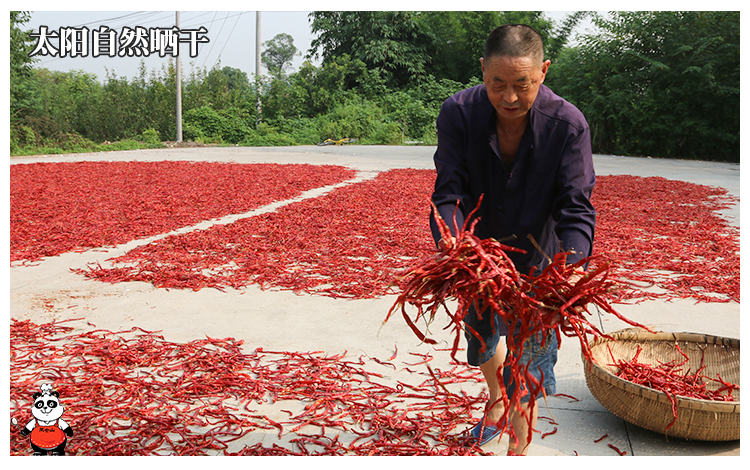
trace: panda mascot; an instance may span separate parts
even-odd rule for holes
[[[35,455],[65,455],[65,447],[67,443],[67,438],[74,434],[69,424],[62,419],[64,409],[59,400],[59,393],[52,390],[51,384],[42,384],[41,391],[33,394],[32,414],[34,418],[19,432],[23,436],[29,436],[30,442]]]

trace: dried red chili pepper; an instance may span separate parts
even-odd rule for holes
[[[104,269],[94,266],[88,275],[107,282],[146,281],[165,288],[240,288],[253,282],[265,288],[280,288],[335,297],[365,298],[389,293],[394,271],[404,268],[407,260],[430,254],[432,244],[424,224],[423,203],[431,190],[435,172],[431,170],[393,170],[379,175],[375,180],[352,185],[317,201],[304,203],[252,224],[247,222],[230,224],[232,229],[187,234],[156,243],[152,249],[139,249],[115,261],[132,264]],[[607,256],[612,271],[644,285],[657,284],[666,291],[659,295],[635,287],[622,290],[618,301],[638,301],[654,297],[671,298],[692,297],[705,302],[739,301],[739,231],[717,213],[737,202],[725,190],[655,177],[645,178],[623,175],[600,175],[592,200],[598,212],[594,253]],[[39,195],[49,188],[12,165],[11,182],[13,215],[11,219],[11,245],[26,238],[27,222],[42,216],[19,204],[25,199],[39,201]],[[96,215],[94,229],[75,232],[82,238],[90,239],[88,232],[105,234],[110,238],[87,245],[116,244],[110,222]],[[113,166],[91,166],[85,174],[111,178],[106,190],[130,186],[117,175],[107,175]],[[78,186],[71,175],[77,167],[67,164],[45,164],[68,186]],[[64,204],[70,190],[54,193],[52,189],[44,196],[56,205]],[[222,174],[223,164],[204,163],[204,175]],[[141,226],[143,214],[121,217],[131,225]],[[112,205],[127,206],[127,202],[103,202],[103,212],[112,213]],[[37,259],[13,247],[13,259]],[[143,175],[123,174],[143,188]],[[173,182],[172,188],[158,190],[171,192],[192,186]],[[124,241],[146,235],[122,235],[122,229],[118,239]],[[23,165],[26,172],[45,173],[36,167]],[[325,224],[310,226],[312,219],[325,220]],[[37,235],[53,234],[54,230],[43,228]],[[190,209],[206,218],[209,212]],[[381,205],[372,206],[371,201],[384,199]],[[85,203],[80,210],[93,211]],[[674,272],[667,278],[659,273]],[[183,196],[170,203],[181,203]]]
[[[741,388],[735,384],[725,382],[719,375],[715,378],[709,377],[701,373],[704,368],[702,357],[701,365],[697,371],[684,370],[683,366],[688,363],[689,357],[681,350],[679,343],[675,343],[675,349],[683,357],[684,361],[675,360],[654,365],[638,361],[642,349],[640,344],[631,360],[615,359],[611,349],[609,354],[613,361],[610,365],[617,367],[617,376],[634,383],[648,387],[666,394],[671,404],[673,419],[664,431],[668,431],[676,422],[678,418],[676,396],[699,399],[721,401],[734,401],[733,391]],[[710,390],[707,385],[712,382],[723,385]]]
[[[516,250],[491,239],[481,240],[472,233],[478,219],[452,231],[439,215],[436,220],[444,242],[439,252],[416,263],[414,267],[404,273],[400,283],[401,292],[388,313],[384,322],[396,311],[400,310],[407,323],[421,341],[431,341],[416,326],[416,321],[423,320],[429,325],[434,320],[439,307],[446,311],[454,336],[451,357],[455,359],[459,341],[468,326],[462,322],[471,305],[491,306],[491,315],[499,315],[508,327],[519,332],[507,338],[507,346],[512,354],[507,355],[504,365],[510,380],[518,384],[512,396],[507,396],[504,386],[501,391],[504,411],[501,421],[506,420],[511,409],[519,409],[522,395],[530,394],[532,406],[544,380],[537,380],[528,370],[528,366],[519,362],[522,356],[524,343],[531,337],[547,338],[550,332],[578,338],[584,356],[593,361],[587,335],[604,336],[602,332],[587,319],[588,305],[592,304],[634,326],[645,327],[623,316],[610,306],[608,299],[620,286],[610,274],[606,262],[582,274],[574,284],[568,281],[595,257],[589,257],[568,266],[565,253],[557,254],[540,274],[532,276],[519,273],[508,256],[507,251]],[[416,317],[413,321],[407,312],[407,306],[417,308]],[[452,310],[445,305],[448,299],[456,299],[456,307]],[[529,441],[534,428],[529,425]],[[471,213],[465,220],[473,220]],[[530,424],[532,419],[529,413],[527,417]]]
[[[339,182],[354,177],[354,170],[340,166],[296,164],[250,164],[176,161],[146,162],[129,161],[113,162],[76,162],[15,164],[10,167],[10,261],[32,261],[70,251],[121,244],[132,240],[162,233],[225,215],[243,213],[270,202],[292,198],[311,188]]]
[[[553,395],[556,396],[568,398],[574,401],[580,401],[580,400],[573,396],[561,393],[557,393]]]
[[[608,446],[617,452],[618,454],[622,456],[627,455],[627,453],[626,451],[622,451],[617,447],[612,444],[608,444]]]
[[[350,361],[345,354],[324,355],[320,352],[268,351],[260,348],[247,353],[238,340],[209,338],[183,343],[171,343],[156,333],[135,328],[117,333],[99,329],[74,333],[64,322],[40,325],[15,321],[11,323],[11,413],[23,421],[31,396],[41,382],[52,382],[66,402],[66,418],[77,430],[67,449],[75,455],[201,455],[220,453],[231,455],[485,455],[484,451],[472,446],[462,434],[482,405],[482,398],[449,391],[451,383],[479,383],[481,378],[458,367],[451,370],[425,369],[418,373],[432,378],[421,384],[400,383],[391,388],[381,375],[366,368],[374,363],[362,357]],[[293,400],[306,404],[301,412],[286,411],[283,421],[257,412],[254,403]],[[257,444],[242,446],[243,438],[254,433],[291,434],[289,449],[274,443],[267,447]],[[16,433],[11,433],[11,454],[26,454],[29,443]],[[336,433],[358,436],[351,442],[335,437]],[[38,361],[40,355],[58,361],[46,363]],[[308,429],[320,429],[318,435]]]
[[[435,173],[423,170],[400,169],[381,173],[374,179],[340,187],[326,195],[294,203],[277,210],[228,224],[170,237],[133,250],[124,256],[111,260],[116,265],[110,268],[93,265],[88,269],[76,271],[89,277],[107,282],[134,280],[150,282],[159,287],[200,289],[210,287],[221,289],[258,284],[262,289],[277,288],[344,298],[370,298],[393,292],[391,285],[396,272],[407,267],[410,261],[432,249],[426,234],[424,209],[415,204],[433,183]]]
[[[592,196],[592,202],[597,210],[597,235],[594,245],[594,253],[606,254],[613,262],[618,273],[647,285],[657,285],[666,291],[660,298],[693,298],[707,302],[739,301],[739,229],[728,222],[719,212],[733,206],[739,200],[724,189],[658,177],[639,177],[627,175],[604,175],[597,178],[597,185]],[[622,300],[642,300],[657,296],[638,289],[633,289],[625,294]]]

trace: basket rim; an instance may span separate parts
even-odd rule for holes
[[[739,348],[741,340],[697,333],[682,332],[678,333],[666,332],[652,332],[639,328],[628,328],[595,339],[588,344],[590,348],[605,343],[615,341],[663,341],[661,340],[707,343]],[[598,363],[589,361],[584,356],[584,362],[588,363],[589,368],[604,381],[632,393],[652,400],[670,404],[672,403],[666,393],[621,378],[605,369]],[[721,401],[693,398],[675,395],[676,407],[705,411],[710,411],[726,413],[740,413],[740,401],[731,401],[725,402]]]

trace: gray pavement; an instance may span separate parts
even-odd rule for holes
[[[149,330],[161,330],[167,340],[184,342],[205,337],[232,337],[243,340],[248,348],[262,347],[271,350],[345,352],[382,358],[391,356],[395,344],[399,350],[435,354],[434,367],[449,369],[447,355],[436,354],[429,345],[421,344],[400,318],[395,317],[381,329],[382,322],[395,296],[364,300],[333,299],[319,296],[302,296],[286,291],[261,290],[255,286],[222,292],[210,288],[197,291],[155,289],[151,284],[137,282],[110,284],[89,281],[70,270],[116,256],[152,239],[146,239],[107,249],[95,249],[80,253],[68,253],[28,266],[10,266],[10,317],[41,322],[83,316],[97,327],[115,331],[136,326]],[[560,430],[555,434],[533,441],[529,455],[543,456],[558,455],[611,456],[615,454],[606,444],[592,442],[606,433],[609,442],[635,456],[697,456],[740,455],[740,442],[697,442],[672,439],[633,426],[612,415],[594,399],[586,387],[578,342],[563,341],[556,370],[559,392],[579,398],[579,402],[560,397],[549,397],[548,408],[540,407],[541,416],[553,416]],[[90,160],[129,160],[150,161],[173,160],[330,164],[345,165],[361,170],[360,176],[365,178],[392,168],[432,168],[433,147],[344,146],[336,147],[305,146],[277,148],[252,148],[230,147],[147,150],[10,159],[12,164]],[[651,301],[619,308],[625,316],[664,331],[685,331],[740,338],[740,305],[736,303],[700,304],[684,300],[671,302]],[[721,187],[740,198],[740,165],[596,155],[595,164],[598,174],[625,174],[662,177]],[[486,445],[486,450],[504,455],[508,438]],[[739,204],[725,213],[731,222],[739,226]],[[605,332],[626,327],[620,321],[604,321]],[[304,324],[304,328],[280,334],[288,324]],[[401,370],[392,375],[394,382],[409,373]],[[480,394],[481,387],[466,392]]]

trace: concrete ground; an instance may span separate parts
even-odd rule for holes
[[[286,291],[262,291],[255,287],[221,292],[210,288],[199,291],[156,289],[150,284],[137,282],[108,284],[92,281],[71,272],[71,268],[80,268],[121,254],[154,238],[106,249],[95,249],[80,253],[67,253],[27,266],[10,266],[10,317],[41,322],[82,316],[100,328],[115,331],[137,326],[149,330],[161,330],[166,340],[184,342],[207,337],[242,339],[249,348],[261,347],[271,350],[345,352],[383,358],[391,356],[395,344],[400,351],[430,352],[432,348],[419,342],[402,320],[396,316],[381,329],[381,324],[395,296],[364,300],[333,299],[320,296],[302,296]],[[617,455],[605,444],[592,441],[608,433],[608,442],[635,456],[697,456],[740,455],[740,442],[700,442],[672,439],[631,425],[611,414],[594,399],[586,386],[578,341],[563,341],[556,370],[559,392],[579,398],[579,402],[560,397],[549,397],[549,409],[541,407],[541,415],[554,417],[560,430],[555,434],[533,441],[529,456],[571,455],[596,456]],[[432,168],[433,147],[341,146],[320,147],[304,146],[279,148],[244,148],[234,147],[166,149],[10,159],[12,164],[90,160],[150,161],[173,160],[331,164],[349,166],[362,171],[362,178],[393,168]],[[618,309],[627,317],[663,331],[685,331],[740,338],[740,305],[736,303],[697,304],[689,300],[669,302],[651,301]],[[740,197],[740,165],[597,155],[595,159],[596,173],[656,176],[727,188],[731,194]],[[486,445],[486,450],[504,455],[508,438]],[[736,226],[740,224],[739,204],[725,214]],[[614,331],[626,326],[617,320],[604,321],[605,331]],[[305,324],[301,329],[280,335],[283,324]],[[447,366],[448,357],[435,356],[434,367]]]

